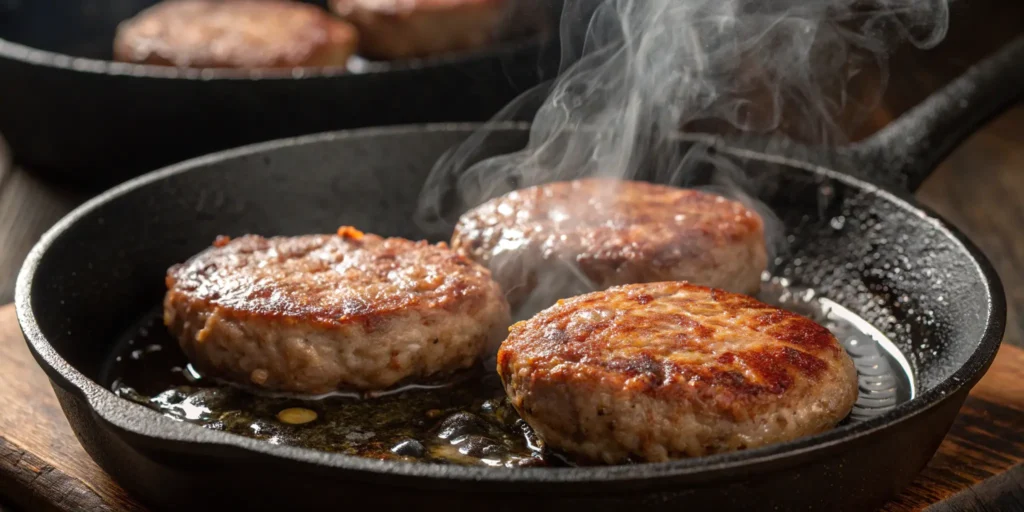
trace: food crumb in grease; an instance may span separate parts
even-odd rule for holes
[[[283,409],[277,415],[278,420],[284,423],[295,425],[305,424],[313,421],[317,419],[317,413],[310,409],[298,407]]]
[[[257,384],[262,384],[266,382],[269,377],[269,373],[264,369],[256,369],[251,372],[250,377],[251,381]]]
[[[363,232],[351,226],[342,226],[337,230],[337,235],[345,239],[358,240],[362,239],[364,236]]]

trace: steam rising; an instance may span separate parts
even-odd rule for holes
[[[437,162],[422,194],[419,215],[422,226],[435,233],[449,232],[458,216],[467,208],[520,187],[588,176],[648,179],[691,187],[699,182],[756,208],[772,226],[771,214],[751,197],[750,183],[733,161],[708,151],[705,143],[680,147],[677,132],[711,132],[734,142],[745,138],[790,139],[817,147],[848,143],[848,133],[876,104],[887,82],[887,56],[897,44],[908,42],[920,48],[932,47],[944,38],[949,14],[944,0],[566,0],[560,27],[562,46],[561,73],[552,83],[527,93],[497,116],[494,121],[510,119],[540,105],[530,128],[529,141],[524,150],[486,159],[504,136],[499,132],[482,131]],[[697,177],[701,169],[711,168],[710,176]]]

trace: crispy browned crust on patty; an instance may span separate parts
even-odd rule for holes
[[[221,238],[211,247],[182,264],[171,267],[166,277],[165,322],[200,372],[270,389],[319,394],[339,388],[381,389],[406,379],[464,368],[479,360],[488,344],[509,322],[508,306],[486,269],[449,250],[446,246],[362,233],[345,227],[338,234],[266,238],[250,234],[233,240]]]
[[[334,12],[357,27],[360,33],[360,53],[373,59],[390,60],[424,57],[446,53],[470,50],[487,45],[500,37],[504,20],[509,19],[511,2],[507,0],[331,0],[330,5]]]
[[[239,68],[256,69],[308,67],[344,66],[357,47],[358,35],[355,28],[318,7],[300,2],[281,0],[164,0],[119,25],[114,44],[114,60],[143,64],[199,68]]]
[[[754,293],[759,288],[761,276],[767,265],[763,220],[758,215],[740,203],[710,193],[642,182],[595,178],[551,183],[519,190],[487,202],[465,213],[458,221],[452,239],[452,248],[489,267],[515,308],[543,282],[539,301],[544,308],[560,298],[615,285],[643,282],[682,280],[741,293]],[[591,281],[584,289],[568,289],[559,282],[560,274],[568,274],[572,283],[580,280],[565,270],[570,266]]]
[[[215,247],[170,270],[167,279],[168,288],[176,293],[187,293],[192,300],[203,300],[242,316],[286,319],[330,327],[359,322],[370,325],[388,315],[413,308],[434,310],[477,309],[481,302],[493,300],[496,287],[487,270],[448,249],[446,245],[432,245],[428,242],[361,234],[357,237],[330,235],[265,238],[255,234],[228,241],[220,240]]]
[[[858,395],[856,370],[851,359],[828,329],[804,317],[765,304],[747,296],[675,281],[622,286],[561,301],[533,318],[514,325],[498,353],[498,371],[513,405],[547,444],[590,461],[620,462],[627,459],[656,461],[757,447],[823,431],[835,425],[849,413]]]

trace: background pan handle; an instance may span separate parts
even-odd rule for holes
[[[886,175],[896,176],[902,186],[912,191],[916,190],[929,175],[955,148],[981,126],[1024,96],[1024,35],[1021,35],[977,64],[900,117],[867,139],[850,147],[855,163],[865,169],[884,169]]]

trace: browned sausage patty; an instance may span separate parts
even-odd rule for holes
[[[823,431],[835,425],[849,413],[858,395],[857,374],[852,360],[829,331],[807,318],[769,306],[750,297],[678,282],[625,285],[561,301],[529,320],[515,324],[498,352],[498,371],[512,403],[547,445],[588,460],[615,463],[630,459],[656,461],[757,447]]]
[[[357,27],[360,33],[360,53],[370,58],[386,60],[423,57],[450,52],[474,49],[490,43],[497,38],[512,2],[508,0],[331,0],[330,4],[334,12]]]
[[[443,246],[360,233],[345,227],[338,234],[267,238],[251,235],[232,240],[220,239],[210,248],[168,271],[164,307],[165,323],[178,338],[182,349],[201,373],[267,389],[314,394],[349,388],[367,390],[387,388],[405,379],[433,375],[468,367],[478,361],[490,342],[496,345],[509,321],[508,306],[487,270]]]
[[[704,192],[642,182],[605,179],[586,179],[548,184],[519,190],[485,203],[465,213],[456,224],[451,247],[488,267],[514,307],[530,302],[530,312],[552,305],[557,299],[621,284],[663,281],[685,281],[741,293],[754,293],[759,289],[762,272],[766,269],[767,259],[762,218],[738,202]]]
[[[164,0],[121,24],[115,37],[114,54],[116,60],[136,63],[198,68],[275,68],[344,66],[356,49],[358,37],[354,27],[313,5],[284,0]]]

